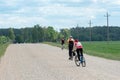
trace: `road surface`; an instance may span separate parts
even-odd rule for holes
[[[107,60],[107,59],[100,58],[87,55],[85,55],[87,63],[87,66],[85,67],[77,67],[73,61],[68,60],[68,51],[66,50],[62,50],[59,48],[44,44],[11,44],[7,49],[5,55],[1,58],[0,65],[0,80],[120,80],[120,61]]]

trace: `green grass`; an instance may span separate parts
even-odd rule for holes
[[[91,55],[105,58],[115,60],[119,60],[120,62],[120,41],[109,41],[109,43],[108,43],[104,41],[103,42],[101,41],[102,42],[99,41],[97,42],[82,42],[83,47],[84,49],[84,53]],[[46,43],[54,46],[61,47],[60,43],[44,42]],[[67,45],[64,46],[67,48]]]
[[[6,44],[0,44],[0,57],[2,57],[3,56],[5,52],[7,47],[8,47],[9,43],[4,43]]]
[[[84,52],[90,55],[92,55],[106,58],[116,60],[120,60],[120,41],[109,41],[109,43],[105,42],[82,42],[84,48]]]

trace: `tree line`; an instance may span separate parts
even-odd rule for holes
[[[73,28],[70,29],[71,33],[72,36],[73,34],[75,39],[76,38],[82,41],[107,41],[107,36],[108,32],[107,31],[108,27],[104,26],[95,26],[93,27],[85,27],[87,28],[83,27],[79,27]],[[120,27],[114,26],[110,26],[109,29],[109,41],[119,41],[120,39]]]
[[[67,41],[67,38],[71,35],[74,37],[72,38],[79,39],[81,41],[106,41],[107,39],[107,28],[106,26],[102,26],[86,27],[75,27],[68,29],[62,29],[59,31],[53,30],[55,29],[51,26],[45,27],[43,27],[37,24],[32,27],[28,27],[19,29],[12,28],[4,29],[0,29],[0,36],[4,36],[9,38],[11,40],[16,43],[36,43],[45,41],[50,42],[59,42],[61,38],[63,38],[64,37]],[[116,41],[120,40],[120,27],[114,26],[110,26],[109,29],[109,40],[112,41]]]

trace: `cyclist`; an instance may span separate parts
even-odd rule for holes
[[[78,57],[79,61],[80,60],[80,56],[83,57],[83,47],[80,41],[79,42],[77,38],[74,42],[74,46],[75,46]]]
[[[61,40],[62,50],[64,47],[65,41],[63,37]]]
[[[74,40],[72,36],[71,35],[67,41],[68,42],[69,54],[69,60],[72,60],[73,58],[72,52],[74,44]]]

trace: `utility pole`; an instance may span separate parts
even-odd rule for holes
[[[78,23],[76,27],[79,27]]]
[[[90,19],[89,23],[90,31],[90,41],[92,41],[92,30],[91,25],[92,23]]]
[[[108,11],[105,16],[107,19],[107,41],[109,41],[109,18],[110,14],[109,16]]]

